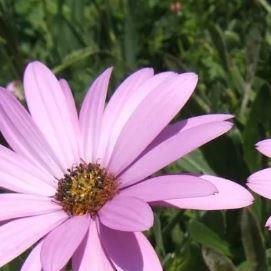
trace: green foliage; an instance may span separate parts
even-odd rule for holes
[[[271,5],[265,0],[235,1],[219,0],[179,0],[182,8],[178,11],[172,11],[171,6],[176,0],[141,0],[137,1],[127,0],[40,0],[0,0],[0,84],[4,86],[11,81],[22,79],[24,67],[31,60],[38,59],[44,62],[56,72],[58,76],[66,78],[71,84],[77,103],[80,103],[89,84],[102,70],[111,65],[115,68],[110,89],[111,95],[116,85],[128,74],[141,66],[153,66],[156,70],[194,71],[199,74],[199,84],[194,95],[176,119],[208,113],[231,113],[235,115],[235,127],[232,132],[181,159],[167,168],[162,172],[180,172],[209,173],[232,179],[244,185],[247,177],[254,171],[267,166],[269,162],[255,151],[254,146],[257,141],[269,137],[271,132],[271,64]],[[154,228],[147,234],[161,258],[165,270],[174,271],[189,271],[193,270],[208,271],[260,271],[271,270],[271,235],[264,227],[265,221],[271,213],[270,203],[257,197],[254,207],[249,209],[233,211],[202,212],[165,209],[156,211]],[[19,270],[24,254],[0,270],[6,271]]]

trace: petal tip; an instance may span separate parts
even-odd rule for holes
[[[228,118],[228,120],[230,120],[236,117],[234,116],[236,115],[230,114],[225,113],[225,114]]]
[[[271,223],[269,218],[266,222],[265,227],[269,229],[267,230],[271,230]]]
[[[109,67],[103,72],[111,74],[113,70],[114,67],[112,66]]]
[[[29,62],[26,67],[25,71],[30,68],[36,68],[45,67],[47,68],[45,64],[37,60],[36,60]]]
[[[195,81],[196,84],[199,78],[197,74],[193,72],[187,72],[179,75],[186,76],[187,78],[188,79]]]
[[[226,131],[224,132],[227,132],[233,128],[234,124],[232,122],[228,121],[224,121],[223,123],[225,124],[225,129]]]

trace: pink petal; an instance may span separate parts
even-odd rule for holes
[[[90,224],[89,230],[87,235],[84,240],[80,245],[75,253],[73,257],[73,271],[91,271],[95,270],[100,271],[113,271],[115,270],[108,259],[101,244],[99,235],[97,230],[96,221],[92,220]]]
[[[52,175],[57,177],[62,175],[61,165],[48,144],[35,124],[28,113],[12,94],[5,90],[0,88],[0,129],[3,135],[11,147],[17,152],[31,160],[35,165],[40,167],[46,170],[52,174]]]
[[[148,230],[153,224],[153,214],[151,209],[149,205],[143,201],[136,198],[121,196],[119,195],[114,198],[106,203],[99,212],[99,216],[101,223],[113,229],[124,231],[141,231]]]
[[[109,82],[112,70],[112,68],[108,68],[96,79],[89,89],[87,94],[83,102],[81,109],[79,118],[83,136],[83,148],[82,153],[85,160],[90,162],[92,161],[96,162],[97,145],[99,144],[99,139],[101,131],[101,123],[105,105],[105,101]]]
[[[116,90],[113,95],[110,99],[105,109],[102,122],[102,129],[103,133],[101,133],[100,143],[98,153],[98,157],[104,157],[106,149],[107,144],[115,125],[119,120],[125,107],[129,101],[129,100],[135,93],[142,84],[152,77],[153,77],[154,73],[153,69],[149,68],[144,68],[132,74],[124,80]]]
[[[261,141],[256,144],[256,149],[263,154],[268,157],[271,157],[271,139],[268,139]]]
[[[127,122],[133,114],[140,103],[147,97],[150,92],[156,91],[157,87],[167,80],[176,76],[176,74],[171,72],[165,72],[156,75],[149,79],[144,83],[140,84],[137,88],[131,90],[127,88],[125,88],[127,95],[125,99],[122,103],[115,104],[115,108],[119,108],[116,113],[112,115],[113,119],[110,119],[109,110],[106,109],[107,114],[105,113],[103,121],[103,132],[100,139],[101,143],[98,155],[98,158],[100,158],[103,165],[105,168],[107,166],[117,141],[120,134]],[[133,79],[127,78],[128,82]],[[114,99],[115,94],[111,99]]]
[[[72,91],[68,83],[65,79],[60,79],[59,82],[61,88],[65,97],[68,108],[69,113],[70,111],[70,116],[73,120],[72,122],[78,126],[76,129],[77,131],[79,127],[78,119],[78,115],[76,107],[74,98],[73,97]]]
[[[203,175],[201,178],[210,182],[217,187],[218,193],[210,196],[197,198],[189,198],[169,200],[165,201],[167,203],[176,207],[184,209],[209,210],[220,210],[240,208],[248,206],[253,203],[253,197],[250,192],[240,185],[234,182],[221,178],[213,176],[207,175]]]
[[[89,227],[90,219],[88,215],[83,216],[74,216],[72,217],[48,234],[44,240],[41,251],[41,258],[42,266],[45,271],[54,271],[59,270],[64,267],[72,256],[75,251],[84,238],[86,234]]]
[[[176,126],[182,126],[182,123],[173,124],[164,130],[147,149],[138,160],[120,175],[121,187],[130,185],[143,179],[164,167],[194,150],[228,131],[232,128],[232,123],[223,121],[219,122],[213,122],[204,124],[175,132],[176,133],[167,133],[169,128],[172,132]]]
[[[41,196],[24,194],[10,193],[0,194],[0,221],[16,218],[28,216],[38,215],[40,214],[51,213],[58,210],[62,210],[61,206],[53,202],[52,198]]]
[[[59,224],[68,218],[66,213],[62,211],[56,211],[58,212],[48,214],[30,217],[14,220],[0,227],[0,267],[4,266],[7,263],[18,256],[26,250]]]
[[[175,77],[171,82],[166,82],[158,87],[156,91],[153,91],[142,101],[128,121],[120,134],[109,164],[109,168],[113,173],[118,174],[128,166],[151,142],[170,121],[185,104],[193,92],[197,82],[197,76],[192,73],[185,73]]]
[[[100,234],[102,243],[110,259],[113,263],[117,271],[163,271],[159,260],[154,250],[148,241],[142,233],[131,233],[112,230],[106,227],[102,226],[100,228],[101,234]]]
[[[183,198],[200,197],[212,195],[217,192],[218,192],[215,186],[208,181],[204,181],[200,178],[188,175],[169,175],[165,176],[161,176],[152,178],[141,182],[122,190],[121,194],[125,196],[135,197],[147,202],[157,201],[161,200],[178,199]]]
[[[27,159],[3,146],[0,145],[0,187],[9,190],[22,193],[38,194],[39,195],[51,196],[55,194],[55,185],[54,178],[52,175],[36,166]]]
[[[182,120],[170,125],[169,125],[164,129],[162,131],[154,140],[148,147],[149,150],[179,133],[183,132],[192,128],[199,127],[204,127],[201,125],[213,123],[223,122],[232,118],[233,118],[233,115],[227,114],[208,114],[206,115],[198,116]]]
[[[75,129],[70,117],[71,114],[66,98],[60,86],[58,81],[52,72],[43,64],[37,61],[36,61],[29,64],[25,70],[24,79],[25,96],[29,110],[35,122],[51,146],[62,163],[63,167],[66,169],[70,167],[78,157],[79,153]]]
[[[265,225],[265,227],[267,227],[270,231],[271,229],[271,217],[269,217]]]
[[[267,168],[262,170],[261,170],[253,174],[248,178],[248,182],[247,185],[251,190],[260,195],[267,198],[271,199],[271,168]]]
[[[68,110],[70,114],[70,121],[73,126],[73,128],[77,141],[77,147],[79,150],[79,144],[81,141],[81,137],[79,123],[78,115],[76,107],[74,98],[72,92],[68,83],[65,79],[60,79],[59,82],[61,88],[65,96],[67,105],[68,106]],[[79,154],[77,151],[75,158],[77,158],[77,162],[79,162]]]
[[[28,256],[22,267],[20,271],[42,271],[42,268],[40,259],[40,255],[41,251],[42,241],[37,245],[35,247]]]

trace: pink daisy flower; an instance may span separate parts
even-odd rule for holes
[[[153,223],[153,213],[150,206],[171,205],[181,208],[186,208],[206,210],[238,208],[251,204],[253,199],[250,193],[239,185],[228,180],[206,175],[199,177],[184,174],[150,177],[154,173],[193,150],[230,130],[233,125],[228,121],[233,116],[224,114],[195,117],[167,126],[171,120],[184,105],[192,94],[197,82],[197,76],[192,73],[177,74],[172,72],[167,72],[154,75],[153,70],[149,68],[142,69],[134,73],[121,83],[106,106],[105,103],[111,68],[102,73],[91,86],[84,100],[78,117],[71,90],[65,80],[58,81],[49,69],[39,62],[32,62],[26,69],[24,77],[25,96],[30,115],[11,93],[4,89],[0,89],[0,129],[12,150],[0,145],[0,186],[9,192],[0,194],[0,219],[3,223],[0,229],[0,267],[4,265],[34,245],[21,270],[26,271],[38,270],[53,271],[63,270],[71,258],[74,271],[102,270],[107,271],[117,270],[136,271],[162,270],[158,257],[149,242],[141,232],[149,229]]]
[[[248,180],[247,186],[253,191],[258,194],[266,198],[271,199],[271,189],[270,185],[271,175],[271,168],[266,168],[257,172],[256,172],[249,177]],[[256,144],[256,149],[261,153],[270,158],[271,158],[271,139],[267,139],[261,141]],[[270,231],[271,229],[271,216],[267,221],[265,226],[269,228]]]

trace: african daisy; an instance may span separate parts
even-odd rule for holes
[[[0,146],[0,186],[6,191],[0,195],[0,219],[3,223],[0,229],[0,267],[4,265],[32,246],[33,247],[21,270],[34,271],[40,270],[51,271],[63,270],[71,258],[74,271],[102,270],[107,271],[114,270],[137,271],[162,270],[158,257],[149,242],[141,232],[149,229],[153,223],[152,205],[171,205],[182,208],[201,209],[220,209],[237,208],[249,205],[252,201],[252,195],[239,185],[227,180],[207,175],[200,177],[185,174],[149,177],[154,173],[193,150],[221,135],[231,129],[232,125],[228,120],[233,116],[225,114],[209,115],[192,118],[167,126],[171,120],[185,104],[193,92],[197,82],[197,76],[192,73],[177,74],[172,72],[166,72],[154,75],[153,69],[148,68],[142,69],[134,73],[121,83],[105,107],[105,103],[111,68],[103,72],[92,84],[84,100],[78,117],[71,90],[65,80],[58,81],[49,69],[38,61],[28,64],[24,76],[24,90],[29,113],[17,100],[13,94],[4,89],[0,89],[0,129],[11,149]]]

